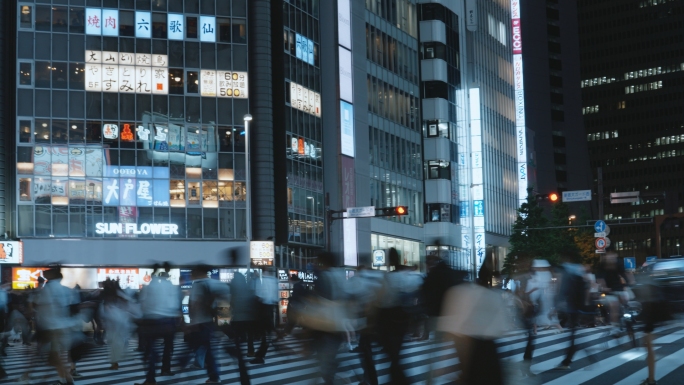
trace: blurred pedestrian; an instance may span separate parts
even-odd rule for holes
[[[210,267],[206,266],[201,266],[193,269],[191,275],[193,281],[190,295],[189,306],[190,326],[193,331],[193,338],[197,347],[202,348],[206,350],[205,361],[205,365],[209,378],[205,383],[220,383],[218,371],[218,363],[214,349],[215,315],[215,311],[216,301],[220,299],[229,300],[229,287],[224,283],[209,278]]]
[[[345,310],[347,295],[345,288],[346,279],[343,271],[333,267],[335,263],[335,255],[323,251],[317,258],[318,264],[314,271],[315,280],[312,295],[308,297],[307,308],[305,314],[301,319],[305,327],[312,330],[313,344],[319,364],[321,376],[325,384],[333,384],[338,365],[337,358],[337,352],[342,341],[342,334],[347,316]]]
[[[48,360],[49,364],[55,368],[59,377],[59,382],[55,384],[74,384],[72,373],[67,368],[61,357],[62,353],[71,350],[71,343],[72,330],[75,325],[80,326],[72,316],[71,311],[72,306],[78,304],[78,298],[75,292],[61,284],[62,276],[60,268],[56,267],[43,272],[47,281],[43,288],[34,300],[36,311],[37,328],[43,333],[44,343],[50,343]]]
[[[535,259],[532,264],[532,268],[534,273],[528,283],[527,292],[529,293],[532,303],[538,303],[539,305],[533,328],[535,335],[540,326],[546,329],[557,328],[556,333],[560,333],[563,329],[560,324],[555,307],[555,289],[553,283],[553,276],[551,272],[551,266],[549,262],[543,259]]]
[[[641,274],[639,278],[639,299],[642,305],[642,311],[641,316],[644,323],[644,334],[643,341],[647,351],[646,361],[648,370],[648,376],[640,385],[656,385],[656,358],[653,343],[653,332],[656,325],[667,320],[671,316],[668,312],[669,307],[665,300],[661,287],[656,283],[651,274]]]
[[[296,274],[292,274],[290,277],[290,282],[292,289],[290,297],[288,300],[287,313],[287,323],[284,330],[284,334],[290,334],[294,328],[294,327],[298,325],[298,319],[304,308],[305,304],[305,298],[307,294],[307,290],[304,284]]]
[[[140,322],[141,334],[145,341],[145,358],[147,362],[147,369],[146,380],[142,385],[155,384],[156,380],[155,372],[158,359],[158,354],[156,350],[156,341],[161,339],[164,344],[162,356],[161,376],[172,376],[171,367],[171,362],[175,332],[181,316],[181,297],[179,289],[170,282],[168,272],[162,271],[152,277],[150,284],[143,288],[139,297],[141,307],[142,317]]]
[[[250,379],[243,355],[242,347],[257,317],[257,311],[255,307],[256,302],[254,292],[249,288],[245,276],[239,272],[235,272],[234,276],[230,284],[230,304],[231,314],[230,331],[233,341],[233,346],[227,350],[236,360],[237,358],[241,385],[250,385]]]
[[[259,348],[250,364],[264,364],[266,354],[269,344],[269,338],[275,326],[274,320],[276,308],[278,301],[278,284],[272,268],[265,268],[261,279],[256,278],[255,287],[256,303],[258,320],[254,323],[255,329],[254,336],[262,338]]]
[[[409,323],[408,314],[405,310],[406,300],[410,290],[408,273],[401,264],[399,254],[395,248],[389,248],[389,265],[392,270],[385,275],[379,295],[378,332],[379,339],[390,361],[390,376],[392,384],[400,385],[409,384],[400,363],[400,354],[404,339]]]
[[[439,318],[438,330],[449,333],[454,339],[462,373],[460,379],[465,385],[503,385],[505,380],[502,365],[495,341],[503,336],[508,329],[508,313],[501,294],[493,290],[473,283],[465,283],[450,288],[445,295],[443,310],[443,315]]]
[[[123,360],[127,344],[130,334],[134,329],[133,316],[129,311],[132,306],[132,299],[117,287],[112,287],[110,293],[104,298],[103,311],[103,317],[106,321],[108,334],[107,339],[110,349],[110,370],[117,370],[119,367],[119,362]],[[109,286],[114,286],[111,280]]]
[[[426,322],[426,331],[425,329],[423,339],[429,339],[430,332],[435,329],[437,319],[442,313],[442,309],[445,293],[452,287],[463,283],[467,273],[452,269],[443,258],[439,250],[430,254],[426,258],[428,272],[422,286],[422,296],[424,303],[424,309],[428,319]]]
[[[375,338],[375,334],[377,329],[377,310],[376,306],[378,299],[377,295],[382,286],[382,281],[384,278],[383,272],[371,270],[361,264],[355,276],[350,279],[348,284],[349,292],[355,313],[355,317],[359,324],[355,325],[359,330],[360,337],[358,346],[351,351],[361,354],[361,364],[364,371],[362,385],[378,385],[377,372],[372,352],[372,343]]]
[[[562,273],[560,279],[560,287],[557,299],[556,307],[565,313],[568,318],[567,326],[570,330],[570,345],[566,352],[566,356],[557,369],[568,370],[576,350],[575,343],[575,335],[580,311],[584,308],[589,290],[589,286],[585,277],[585,267],[575,262],[580,258],[571,254],[565,254],[561,256],[562,260]]]

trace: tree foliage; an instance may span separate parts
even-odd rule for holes
[[[508,275],[512,275],[526,267],[528,262],[545,254],[546,250],[546,235],[545,231],[533,230],[528,229],[548,226],[548,221],[544,214],[543,208],[539,206],[531,189],[529,189],[527,201],[520,206],[517,211],[518,213],[517,218],[513,226],[513,231],[509,241],[510,247],[509,252],[505,258],[502,273]]]
[[[577,228],[568,228],[569,224],[570,210],[568,205],[561,202],[553,204],[550,214],[545,213],[544,208],[540,206],[531,190],[528,190],[528,199],[518,210],[517,218],[512,229],[512,234],[509,239],[510,249],[504,261],[502,273],[506,275],[513,275],[528,268],[533,259],[546,259],[552,264],[559,264],[563,257],[569,257],[576,263],[592,260],[594,249],[588,250],[588,237],[591,237],[591,247],[593,247],[593,233]]]

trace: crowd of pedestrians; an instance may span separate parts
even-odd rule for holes
[[[146,369],[138,385],[156,384],[158,376],[172,376],[188,368],[206,370],[206,384],[220,384],[220,355],[229,354],[237,364],[240,384],[251,384],[249,368],[266,363],[268,350],[278,340],[291,333],[302,341],[303,349],[296,353],[317,359],[320,376],[326,384],[334,384],[338,366],[338,352],[357,353],[364,373],[360,385],[378,385],[378,373],[372,347],[379,344],[388,359],[390,383],[400,385],[412,383],[399,358],[406,340],[431,340],[453,344],[460,362],[460,383],[471,385],[494,385],[506,383],[506,367],[499,359],[495,341],[506,333],[509,321],[502,292],[489,288],[489,278],[471,282],[468,273],[452,269],[438,252],[426,256],[426,272],[421,274],[415,266],[403,266],[397,250],[389,249],[387,268],[382,270],[361,266],[350,276],[344,269],[335,267],[335,256],[321,252],[314,269],[315,282],[305,284],[294,274],[290,279],[290,296],[287,309],[287,323],[277,328],[279,286],[273,270],[236,270],[229,284],[210,278],[208,265],[192,269],[187,316],[183,319],[183,291],[169,280],[170,265],[157,266],[149,284],[138,291],[123,290],[115,279],[102,282],[100,291],[88,292],[62,285],[60,267],[45,270],[39,288],[24,292],[0,290],[0,327],[5,331],[1,351],[4,356],[9,333],[20,336],[22,344],[36,347],[33,360],[46,362],[55,369],[58,384],[75,384],[82,375],[77,370],[79,362],[95,344],[108,344],[110,370],[117,371],[133,347],[142,353]],[[609,309],[606,322],[619,328],[614,309],[630,298],[627,288],[632,278],[620,269],[609,253],[596,272],[573,262],[573,255],[564,256],[561,266],[552,267],[545,259],[532,260],[527,266],[521,265],[506,287],[515,295],[516,310],[529,334],[521,372],[522,378],[531,378],[535,336],[542,328],[570,334],[570,345],[558,369],[569,369],[575,352],[575,331],[587,309],[598,299]],[[217,308],[230,307],[229,323],[217,324]],[[180,332],[187,346],[182,353],[174,353],[174,342]],[[648,361],[652,383],[655,366],[651,356]],[[85,323],[92,325],[92,334],[83,333]],[[652,317],[645,332],[652,333],[654,322]],[[31,380],[28,370],[17,381]],[[232,343],[218,344],[220,338],[228,338]],[[0,365],[0,378],[7,375]]]

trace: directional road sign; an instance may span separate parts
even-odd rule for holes
[[[625,257],[624,260],[624,266],[625,270],[630,271],[632,271],[636,269],[636,258],[634,257]]]
[[[595,232],[600,233],[600,232],[604,232],[607,227],[607,225],[603,220],[599,220],[595,222],[594,226]]]
[[[574,191],[562,191],[562,201],[565,202],[592,201],[592,194],[591,190],[576,190]]]
[[[349,219],[350,218],[374,217],[376,215],[375,210],[375,206],[368,206],[366,207],[351,207],[347,208],[346,215]]]

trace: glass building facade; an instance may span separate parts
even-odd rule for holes
[[[368,137],[370,160],[370,203],[377,207],[410,206],[409,215],[392,219],[408,225],[419,226],[423,225],[422,146],[420,130],[418,50],[416,4],[410,1],[396,0],[382,2],[366,0],[366,57],[369,70],[367,76],[369,126]]]
[[[280,144],[286,147],[288,244],[304,254],[303,250],[308,250],[325,245],[324,221],[325,211],[323,180],[323,161],[322,152],[323,130],[321,116],[321,88],[319,16],[320,12],[318,0],[283,2],[283,79],[285,94],[284,119],[280,128],[285,130],[285,143]]]
[[[133,238],[246,240],[246,180],[244,116],[249,110],[248,88],[247,1],[151,0],[44,0],[17,2],[16,81],[16,237],[23,238]]]

